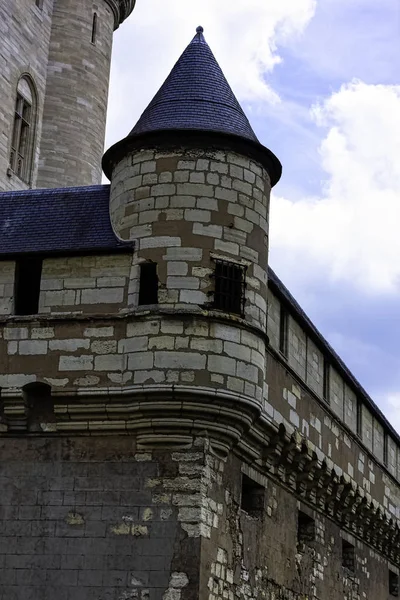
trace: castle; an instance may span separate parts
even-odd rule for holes
[[[270,192],[281,176],[280,160],[258,140],[209,47],[201,27],[132,131],[104,154],[102,165],[112,185],[100,185],[112,33],[134,9],[135,0],[3,0],[1,5],[0,168],[0,597],[9,600],[343,600],[388,600],[399,596],[400,536],[400,437],[268,265],[268,220]]]

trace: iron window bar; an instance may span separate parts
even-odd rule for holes
[[[213,276],[215,285],[214,292],[213,308],[218,310],[243,316],[246,299],[245,298],[246,281],[245,280],[247,266],[225,260],[214,258],[215,268]]]

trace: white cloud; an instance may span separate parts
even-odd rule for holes
[[[133,126],[146,106],[169,73],[174,64],[195,33],[196,25],[202,25],[205,29],[205,36],[217,58],[235,92],[241,100],[250,103],[277,103],[280,99],[265,80],[265,74],[271,71],[281,60],[277,48],[278,43],[282,44],[302,33],[314,14],[317,0],[280,0],[274,3],[261,0],[138,0],[134,12],[116,35],[112,70],[106,147],[125,136]]]
[[[368,85],[359,81],[354,81],[343,86],[327,100],[313,109],[313,115],[318,124],[328,130],[320,146],[321,163],[327,174],[320,197],[302,199],[296,202],[276,196],[271,203],[271,244],[273,264],[279,266],[279,272],[294,273],[296,278],[306,281],[322,276],[336,281],[345,280],[368,292],[392,293],[399,290],[400,274],[400,86]]]

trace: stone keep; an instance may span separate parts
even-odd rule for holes
[[[137,334],[138,342],[144,344],[149,383],[194,388],[206,398],[218,394],[239,404],[244,401],[261,405],[266,375],[265,347],[268,247],[268,216],[271,182],[280,172],[279,161],[258,142],[199,29],[197,34],[152,102],[128,137],[108,151],[104,160],[106,171],[111,177],[110,210],[114,232],[123,240],[136,240],[137,282],[141,262],[156,262],[160,287],[158,306],[144,309],[154,316],[154,324],[164,335],[144,339],[140,328]],[[247,285],[243,319],[213,310],[215,260],[233,261],[245,268]],[[202,64],[196,75],[185,80],[181,74]],[[131,289],[133,305],[137,304],[138,286]],[[212,100],[216,88],[221,95],[215,108]],[[174,323],[167,336],[168,324],[173,314]],[[212,87],[207,82],[212,73]]]
[[[5,59],[5,67],[0,74],[0,191],[28,187],[60,187],[101,183],[101,157],[103,152],[113,32],[134,9],[135,0],[45,0],[38,2],[31,0],[2,0],[0,10],[3,33],[0,37],[0,53]],[[30,162],[27,178],[20,178],[9,169],[14,115],[18,83],[21,77],[28,77],[32,83],[33,105],[29,136]]]

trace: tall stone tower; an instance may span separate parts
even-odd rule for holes
[[[195,403],[212,402],[222,407],[229,406],[230,419],[241,420],[244,411],[262,405],[266,373],[265,352],[268,249],[268,217],[270,189],[279,179],[282,170],[278,159],[266,148],[260,144],[203,36],[202,28],[198,28],[196,35],[129,136],[108,150],[103,161],[105,172],[111,178],[110,211],[114,231],[122,240],[135,240],[137,247],[137,287],[131,287],[132,304],[153,317],[153,329],[164,334],[143,351],[143,370],[149,369],[145,379],[150,388],[188,395]],[[218,429],[218,444],[230,444],[228,430],[212,423],[214,415],[208,414],[209,427]],[[138,327],[136,343],[143,344],[143,330]]]
[[[0,67],[0,191],[34,187],[63,187],[101,183],[101,158],[104,140],[110,64],[113,32],[133,10],[136,0],[2,0],[0,8],[2,34],[0,38],[0,55],[5,62]]]

